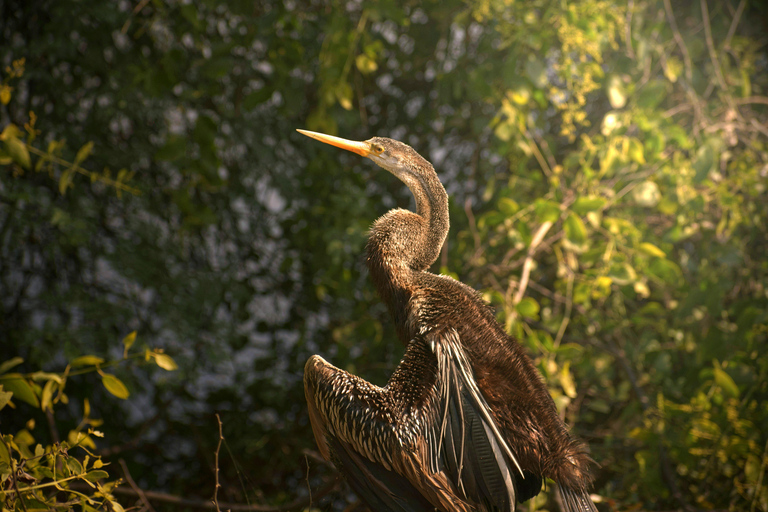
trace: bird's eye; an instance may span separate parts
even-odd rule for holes
[[[372,151],[376,154],[381,154],[384,150],[382,146],[374,143],[371,147]]]

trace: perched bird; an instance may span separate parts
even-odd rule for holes
[[[367,264],[373,282],[394,319],[398,336],[406,347],[403,358],[384,388],[333,366],[316,354],[307,361],[303,378],[313,432],[322,455],[335,463],[357,495],[374,511],[514,511],[517,504],[539,494],[544,477],[556,481],[565,512],[596,511],[588,493],[591,461],[584,445],[569,434],[538,372],[520,344],[507,334],[475,290],[451,278],[426,271],[437,258],[449,230],[448,197],[432,165],[407,144],[380,136],[361,143],[299,129],[303,134],[369,158],[404,182],[415,196],[416,212],[394,208],[373,223],[367,246]]]

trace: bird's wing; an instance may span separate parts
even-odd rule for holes
[[[492,413],[477,385],[471,365],[455,329],[444,328],[431,331],[424,335],[426,343],[436,358],[438,376],[439,416],[433,426],[433,436],[436,440],[432,445],[430,463],[432,470],[444,469],[462,497],[471,502],[482,504],[488,510],[514,511],[516,501],[516,484],[524,478],[523,471],[499,430]],[[526,472],[526,476],[533,476]]]
[[[456,496],[443,473],[433,473],[425,463],[429,449],[422,431],[428,424],[427,418],[435,408],[430,405],[430,397],[434,398],[434,372],[424,372],[412,376],[405,384],[410,387],[407,391],[375,386],[356,376],[335,367],[318,356],[311,356],[305,367],[304,384],[312,427],[321,454],[327,459],[333,461],[345,476],[352,489],[375,511],[424,512],[436,510],[470,512],[472,508]],[[395,373],[402,375],[420,354],[410,348]]]

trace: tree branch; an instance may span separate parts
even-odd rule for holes
[[[260,504],[219,503],[219,507],[236,512],[301,512],[309,506],[309,498],[298,498],[286,504],[278,506],[258,505]],[[183,498],[166,493],[153,491],[143,491],[144,496],[150,501],[160,502],[187,508],[215,510],[216,506],[211,500],[199,500]],[[315,502],[335,489],[340,481],[339,477],[327,482],[317,491],[313,495],[312,501]],[[138,492],[132,489],[119,487],[112,490],[112,494],[127,496],[138,496]],[[85,484],[73,484],[71,488],[85,488]]]

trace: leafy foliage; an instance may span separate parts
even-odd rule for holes
[[[24,402],[46,415],[52,442],[44,444],[36,440],[36,421],[34,417],[27,420],[23,428],[14,434],[3,434],[0,440],[0,489],[4,499],[3,510],[71,510],[76,504],[84,511],[109,510],[120,512],[124,509],[112,494],[121,481],[108,473],[110,463],[94,452],[97,448],[94,439],[104,437],[104,433],[96,429],[103,425],[103,420],[91,417],[91,407],[89,398],[82,399],[82,417],[79,423],[67,433],[66,440],[59,438],[59,424],[55,419],[55,410],[70,403],[70,396],[64,392],[69,379],[91,373],[98,374],[105,389],[117,398],[128,399],[128,389],[119,377],[103,370],[134,359],[154,360],[162,369],[174,365],[173,359],[158,350],[129,351],[136,337],[135,331],[123,339],[124,351],[122,359],[109,361],[95,355],[84,355],[71,360],[63,372],[49,372],[39,371],[29,374],[9,372],[25,362],[18,356],[0,364],[0,410],[6,407],[19,410],[16,414],[21,414]]]
[[[207,499],[217,431],[212,412],[219,411],[233,459],[222,464],[222,499],[278,505],[303,497],[307,506],[317,505],[307,490],[333,478],[333,470],[306,456],[315,448],[305,411],[300,371],[314,352],[381,385],[401,356],[390,321],[366,277],[360,255],[371,220],[393,206],[409,207],[411,200],[403,184],[354,157],[301,141],[292,129],[303,127],[363,140],[377,134],[406,141],[434,163],[452,198],[452,233],[437,267],[479,289],[498,310],[499,320],[528,347],[562,413],[601,463],[594,491],[603,510],[693,508],[768,510],[767,374],[768,308],[766,193],[768,161],[768,66],[761,32],[767,11],[757,2],[583,1],[368,3],[134,2],[35,1],[0,5],[4,45],[0,51],[0,166],[0,337],[6,358],[20,357],[44,370],[67,360],[92,367],[104,364],[81,354],[112,354],[109,341],[128,328],[164,351],[148,356],[178,378],[152,377],[138,367],[103,385],[68,383],[112,419],[95,445],[104,458],[121,449],[139,485]],[[59,385],[27,376],[10,384],[37,407],[54,403]],[[323,495],[320,507],[341,510],[350,498],[342,488]],[[22,431],[28,418],[14,413],[2,431]],[[65,406],[56,418],[77,423],[80,416]],[[111,400],[128,392],[128,407]],[[551,509],[543,495],[532,506]]]

